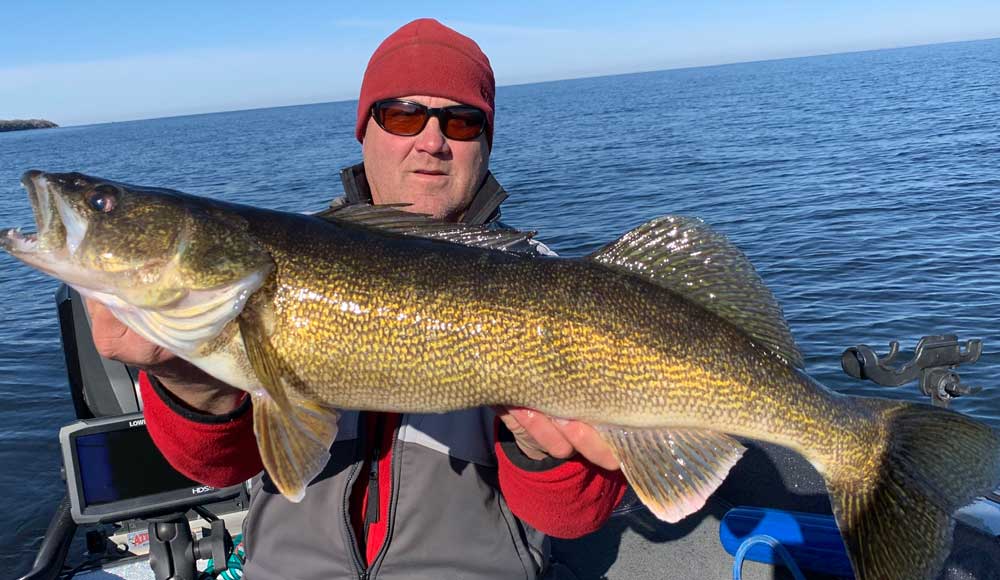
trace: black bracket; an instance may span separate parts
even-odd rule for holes
[[[224,521],[200,506],[193,509],[204,519],[210,523],[211,529],[202,529],[202,539],[194,540],[185,512],[175,513],[149,519],[150,557],[149,561],[156,580],[198,580],[203,576],[196,568],[197,560],[213,558],[216,566],[224,569],[233,550],[232,538],[225,527]]]
[[[934,405],[946,408],[952,399],[962,395],[978,392],[980,388],[972,388],[961,384],[959,375],[953,370],[960,364],[976,362],[982,353],[982,341],[977,339],[968,340],[962,345],[955,335],[935,335],[922,337],[917,344],[913,358],[903,365],[894,365],[899,351],[899,343],[895,341],[890,342],[890,353],[880,358],[868,345],[860,345],[846,349],[842,356],[842,365],[844,372],[855,378],[870,380],[878,385],[896,387],[919,378],[921,391],[932,399]]]

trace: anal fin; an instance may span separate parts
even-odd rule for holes
[[[604,439],[610,444],[621,463],[623,472],[637,495],[651,512],[663,521],[674,523],[702,508],[709,497],[719,486],[745,450],[744,446],[730,436],[713,431],[690,429],[631,429],[619,427],[602,427],[600,431]]]

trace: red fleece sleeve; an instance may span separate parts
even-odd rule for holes
[[[534,528],[552,537],[569,539],[580,537],[597,530],[604,524],[625,493],[627,485],[621,471],[607,471],[579,458],[572,458],[550,468],[536,471],[521,468],[511,460],[502,442],[497,441],[495,451],[498,461],[499,485],[504,497],[515,516]]]
[[[233,485],[254,476],[263,469],[253,431],[253,419],[249,398],[229,415],[219,416],[200,414],[183,407],[144,372],[140,372],[139,381],[147,429],[153,441],[170,464],[181,473],[198,482],[217,487]]]

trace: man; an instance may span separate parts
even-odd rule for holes
[[[248,578],[540,578],[547,563],[544,534],[574,538],[599,528],[626,489],[615,458],[593,429],[582,423],[554,420],[527,409],[474,409],[439,415],[400,415],[388,413],[344,413],[326,470],[310,484],[302,503],[292,504],[276,492],[266,475],[256,481],[245,529]],[[409,22],[385,40],[371,58],[361,87],[355,136],[362,144],[363,164],[344,171],[347,203],[409,204],[405,209],[445,220],[478,223],[495,220],[504,194],[487,170],[493,137],[495,84],[490,63],[475,42],[431,19]],[[134,335],[97,303],[90,303],[95,341],[102,355],[144,368],[140,381],[148,429],[170,463],[194,479],[217,486],[232,485],[263,470],[253,436],[249,399],[242,392],[205,375],[185,362]]]

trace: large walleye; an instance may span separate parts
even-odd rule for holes
[[[776,301],[739,250],[697,220],[673,217],[651,221],[585,259],[531,258],[498,249],[521,239],[516,235],[434,223],[393,209],[348,208],[323,217],[276,212],[85,176],[28,171],[22,179],[30,194],[38,227],[37,235],[0,231],[0,248],[109,306],[118,318],[145,337],[252,395],[257,439],[269,475],[284,495],[296,501],[327,461],[327,451],[336,433],[337,408],[434,413],[482,405],[518,405],[594,424],[614,450],[639,498],[661,519],[674,522],[699,509],[745,450],[732,434],[782,444],[806,456],[826,479],[834,511],[859,580],[930,578],[940,566],[951,543],[953,511],[996,486],[1000,477],[1000,439],[992,429],[960,414],[919,404],[838,395],[809,378]]]

